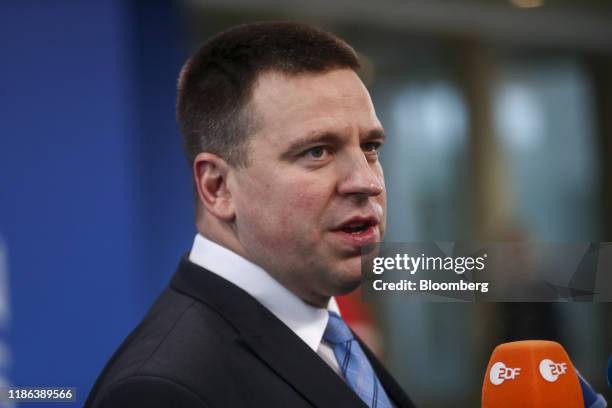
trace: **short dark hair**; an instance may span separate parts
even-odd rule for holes
[[[197,154],[204,151],[216,154],[232,165],[247,165],[246,144],[247,136],[254,131],[256,120],[248,108],[255,82],[260,75],[267,72],[278,72],[289,75],[305,73],[323,73],[333,69],[346,68],[357,70],[360,66],[359,59],[354,49],[337,37],[308,25],[290,22],[265,22],[238,26],[218,34],[202,46],[183,66],[178,82],[177,115],[188,160],[192,163]]]

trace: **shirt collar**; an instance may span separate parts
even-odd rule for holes
[[[312,349],[316,352],[321,342],[328,320],[328,311],[333,311],[340,314],[335,298],[331,298],[327,309],[313,307],[302,300],[269,275],[265,270],[230,250],[198,234],[194,238],[193,246],[189,256],[191,262],[210,271],[236,285],[251,295],[285,324]]]

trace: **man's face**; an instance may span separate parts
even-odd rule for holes
[[[251,105],[258,128],[248,141],[248,165],[243,168],[236,168],[228,181],[236,214],[236,231],[244,256],[261,266],[286,287],[311,304],[324,305],[328,297],[345,293],[355,288],[361,280],[360,248],[364,245],[380,241],[384,233],[386,216],[386,198],[383,171],[376,152],[384,140],[383,129],[376,115],[368,92],[355,73],[348,69],[338,69],[322,74],[305,74],[294,76],[271,73],[262,75],[255,86]]]

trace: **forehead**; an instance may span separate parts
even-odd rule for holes
[[[338,69],[323,73],[288,75],[275,72],[266,73],[260,76],[255,85],[250,105],[257,119],[259,130],[268,135],[281,131],[286,137],[318,130],[342,131],[342,129],[361,132],[368,132],[374,128],[381,128],[367,90],[355,72],[349,69]]]

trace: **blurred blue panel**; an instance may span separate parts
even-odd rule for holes
[[[19,386],[66,385],[77,386],[79,406],[108,357],[141,317],[167,279],[182,252],[186,251],[193,231],[188,173],[173,118],[174,84],[181,57],[176,50],[178,39],[176,6],[173,2],[133,3],[119,1],[81,2],[64,0],[47,3],[38,1],[4,2],[0,5],[0,133],[0,240],[5,246],[10,293],[8,326],[1,332],[0,345],[8,347],[10,367],[0,367],[11,383]]]
[[[134,153],[140,159],[138,191],[145,199],[141,212],[144,248],[147,273],[150,279],[148,287],[150,296],[157,294],[167,282],[167,278],[177,265],[179,255],[190,249],[195,232],[191,181],[191,170],[183,151],[181,138],[175,118],[176,82],[182,65],[189,55],[181,46],[183,25],[180,16],[180,8],[165,0],[145,2],[133,1],[130,8],[133,30],[131,54],[134,62],[135,105],[137,109],[138,144]]]

